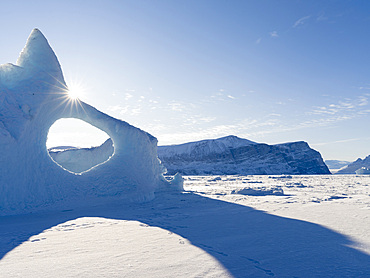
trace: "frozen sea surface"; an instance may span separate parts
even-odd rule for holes
[[[185,193],[160,193],[154,201],[139,204],[108,203],[71,210],[67,207],[57,211],[23,215],[0,217],[0,277],[189,277],[370,277],[370,176],[185,176]]]

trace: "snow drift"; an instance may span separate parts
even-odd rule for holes
[[[0,166],[1,170],[0,181],[0,215],[16,213],[42,207],[60,202],[71,204],[92,202],[101,197],[122,198],[129,200],[148,200],[154,198],[154,191],[173,188],[181,190],[181,182],[176,186],[167,182],[162,175],[162,168],[157,157],[157,139],[149,134],[125,122],[106,115],[93,107],[79,100],[73,100],[68,97],[68,88],[66,84],[57,58],[44,36],[38,29],[34,29],[31,34],[15,65],[11,64],[0,65]],[[48,131],[55,121],[62,118],[74,118],[82,120],[105,132],[111,137],[115,150],[109,161],[81,174],[76,174],[66,170],[54,163],[48,153],[46,146]]]

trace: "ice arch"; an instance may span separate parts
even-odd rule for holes
[[[80,120],[74,119],[60,119],[53,124],[48,133],[47,147],[49,154],[53,161],[63,168],[74,173],[83,173],[94,167],[97,167],[108,161],[114,154],[114,146],[108,135],[104,132]],[[51,148],[51,143],[53,147]]]
[[[2,172],[0,176],[0,214],[7,214],[36,209],[52,204],[69,205],[86,202],[98,199],[120,198],[128,200],[149,200],[154,198],[154,193],[159,190],[181,190],[182,186],[180,181],[177,185],[166,182],[162,175],[162,168],[157,157],[157,139],[151,135],[123,121],[114,118],[81,101],[68,99],[68,90],[57,58],[46,39],[38,29],[34,29],[31,34],[15,65],[8,64],[0,65],[0,168]],[[106,163],[89,171],[83,175],[76,175],[63,170],[52,161],[47,152],[46,145],[48,130],[54,122],[62,118],[74,118],[82,120],[106,132],[111,138],[115,147],[115,155]]]

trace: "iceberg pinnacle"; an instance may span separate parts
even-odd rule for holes
[[[25,46],[21,52],[19,57],[17,60],[16,65],[32,71],[37,72],[41,71],[46,72],[63,84],[65,85],[65,83],[62,72],[61,67],[55,54],[47,40],[41,32],[41,31],[35,28],[31,33],[27,41]]]
[[[149,134],[121,120],[113,118],[82,101],[69,99],[62,72],[57,58],[46,39],[38,29],[34,29],[28,39],[26,45],[21,53],[16,66],[7,64],[0,67],[0,216],[4,215],[30,211],[52,205],[72,205],[91,204],[98,200],[102,201],[116,199],[131,201],[143,201],[153,199],[155,192],[166,190],[181,190],[181,186],[166,181],[162,174],[163,170],[157,155],[157,139]],[[73,118],[82,120],[105,132],[110,136],[114,146],[114,152],[108,161],[79,174],[72,173],[54,162],[47,152],[46,143],[50,127],[58,120],[64,118]]]

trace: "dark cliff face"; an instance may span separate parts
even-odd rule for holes
[[[158,151],[158,155],[170,175],[179,172],[185,175],[232,174],[238,174],[242,175],[251,174],[277,174],[331,174],[319,153],[309,147],[307,143],[303,142],[298,142],[275,145],[259,144],[253,144],[242,146],[225,148],[221,153],[219,150],[212,151],[204,142],[193,150],[181,152],[172,150],[177,146],[161,147]]]

